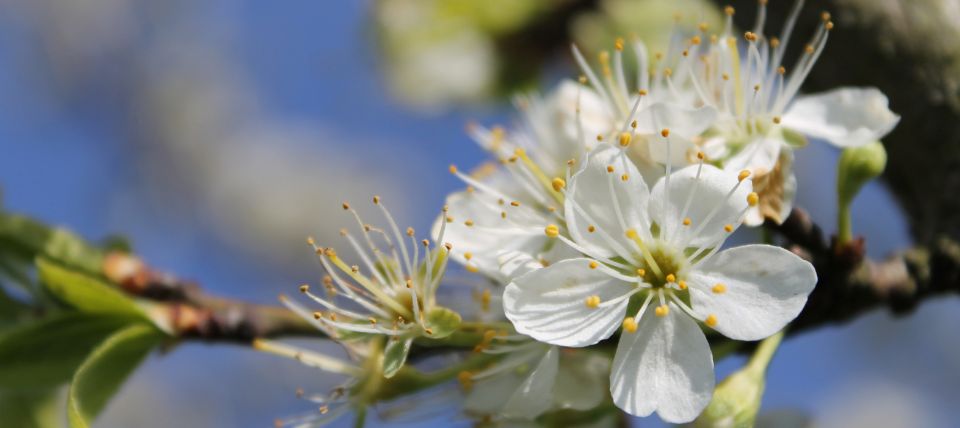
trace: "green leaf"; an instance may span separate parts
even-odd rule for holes
[[[2,329],[17,322],[26,317],[32,312],[33,308],[28,305],[10,297],[2,286],[0,286],[0,329]]]
[[[33,324],[5,331],[0,337],[0,389],[50,388],[69,381],[76,370],[94,347],[115,331],[131,322],[131,318],[77,313],[68,313],[53,316]]]
[[[76,373],[70,388],[68,399],[68,418],[71,428],[87,428],[129,376],[164,337],[162,333],[151,325],[136,324],[114,333],[93,351]]]
[[[457,330],[461,322],[461,318],[459,314],[446,308],[436,307],[426,313],[425,320],[426,327],[432,330],[432,334],[427,337],[437,339],[447,337]]]
[[[43,224],[23,216],[17,216],[0,213],[0,247],[3,251],[7,252],[16,253],[21,259],[30,260],[38,253],[42,250],[51,233],[50,229]]]
[[[149,320],[146,314],[136,305],[135,301],[128,297],[118,290],[95,278],[71,271],[42,258],[38,258],[36,263],[40,278],[50,292],[66,303],[84,312],[101,313],[112,313],[138,317]]]
[[[53,230],[43,247],[43,255],[47,258],[74,269],[93,275],[102,275],[104,256],[102,251],[88,244],[82,239],[66,229],[58,228]]]
[[[384,377],[389,378],[396,374],[405,362],[413,341],[413,335],[405,338],[397,336],[395,341],[394,338],[388,337],[386,346],[384,352],[384,357],[382,370]]]
[[[0,392],[0,426],[12,428],[60,428],[60,414],[58,410],[58,399],[56,390],[40,390],[36,391],[6,391]]]

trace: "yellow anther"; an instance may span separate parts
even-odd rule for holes
[[[519,206],[519,202],[515,201],[514,201],[509,204],[512,206],[517,207]]]
[[[589,225],[588,228],[588,232],[592,233],[593,232],[595,231],[595,227],[593,225]]]
[[[372,324],[376,324],[377,322],[377,320],[375,318],[371,317],[367,319],[369,320],[368,321]]]
[[[637,239],[638,235],[636,230],[632,228],[628,228],[625,232],[626,237],[630,239]]]
[[[470,187],[467,187],[466,191],[468,192],[466,193],[471,193],[471,195],[474,191],[474,188],[472,186],[468,186]]]
[[[469,371],[461,371],[457,377],[464,391],[470,391],[472,387],[472,376]]]
[[[637,126],[637,120],[635,120],[631,123],[631,127],[635,129]]]
[[[680,12],[675,12],[673,15],[674,19],[678,21],[682,18],[682,16]]]
[[[470,220],[467,220],[464,224],[467,226],[473,226],[474,222]]]
[[[623,182],[624,181],[628,180],[628,174],[623,174],[621,178],[622,178]]]
[[[658,317],[662,317],[668,314],[669,312],[669,308],[665,305],[663,306],[657,306],[655,309],[655,313]]]
[[[504,205],[505,203],[506,202],[502,199],[499,199],[498,202],[499,205]]]
[[[669,133],[670,133],[669,129],[664,129],[661,131],[661,135],[664,137],[668,137]]]
[[[724,13],[728,15],[734,15],[735,12],[733,7],[731,6],[726,6],[724,9]]]
[[[517,147],[519,148],[515,148],[514,153],[519,156],[522,156],[526,154],[525,149],[521,147]]]
[[[506,218],[507,217],[506,212],[501,212],[501,214],[502,218]]]
[[[350,205],[347,203],[343,203],[342,206],[344,210],[348,210],[350,209]]]
[[[825,26],[825,29],[829,31],[830,29],[831,31],[834,26],[835,25],[831,22],[827,22]]]
[[[491,300],[491,291],[489,290],[485,290],[482,295],[481,300],[482,304],[489,304]]]
[[[623,329],[629,333],[633,333],[637,330],[638,326],[636,322],[633,317],[628,317],[623,320],[622,325]]]
[[[672,71],[669,69],[664,69],[663,71],[664,75],[669,77],[670,76],[672,75]]]
[[[699,25],[699,29],[702,31],[706,31],[708,27],[708,24],[706,23],[702,23]]]
[[[623,46],[624,40],[621,38],[617,38],[615,41],[615,46],[616,50],[621,51],[623,50]]]
[[[760,85],[758,84],[754,86],[754,90],[757,91],[760,89]]]
[[[379,196],[374,196],[373,198],[373,202],[378,205],[380,198]]]
[[[406,288],[410,289],[411,287],[412,289],[412,280],[406,280]]]
[[[781,118],[779,117],[775,117],[774,116],[773,121],[776,124],[780,124],[781,122]]]
[[[308,245],[314,246],[314,241],[312,237],[308,237],[307,241]]]
[[[406,230],[406,234],[409,236],[413,236],[414,234],[414,230],[413,228],[409,228]]]
[[[689,218],[685,218],[683,221],[683,225],[685,226],[689,226],[691,224],[691,220]]]
[[[758,194],[755,192],[751,192],[748,196],[747,198],[748,204],[752,207],[757,206],[759,199]]]
[[[779,41],[776,37],[770,39],[770,46],[774,48],[778,47],[779,45]]]
[[[451,250],[452,250],[452,244],[448,243],[445,243],[444,246],[448,251]]]
[[[719,284],[719,283],[712,287],[713,292],[718,294],[723,293],[726,291],[726,287],[722,284]]]
[[[621,134],[620,139],[620,145],[624,147],[628,146],[630,144],[631,140],[631,134],[627,132],[625,132]]]
[[[342,236],[346,236],[348,233],[349,232],[345,229],[341,229],[340,232],[340,233]]]
[[[683,52],[683,56],[685,57],[689,55],[689,50],[686,50],[686,48]]]
[[[687,285],[684,281],[680,281],[676,283],[680,288],[681,290],[685,290],[687,289]]]
[[[676,279],[674,274],[668,274],[665,278],[666,282],[670,283],[675,282]]]
[[[356,265],[355,265],[351,267],[351,271],[354,273],[357,273],[359,269],[360,268]]]
[[[595,295],[586,298],[586,306],[589,308],[595,308],[599,305],[600,301],[601,300],[599,296]]]
[[[607,169],[608,172],[610,173],[614,172],[614,167],[612,166],[608,166]]]
[[[468,272],[473,273],[478,273],[479,271],[479,270],[476,266],[468,265],[467,264],[466,268]]]
[[[308,291],[309,287],[308,285],[302,285],[299,289],[301,293],[305,293]]]
[[[721,75],[724,80],[729,80],[729,75],[725,73]]]
[[[823,12],[821,16],[822,20],[826,22],[830,20],[831,16],[829,12]]]
[[[332,248],[328,248],[324,250],[323,251],[324,255],[325,255],[330,258],[335,258],[338,256],[337,255],[336,251]]]
[[[603,140],[603,136],[601,135],[597,135],[596,139],[598,140],[596,141],[601,141]]]
[[[655,55],[656,59],[659,60],[663,59],[663,53],[661,52],[657,52]]]
[[[806,45],[804,49],[806,54],[812,54],[814,51],[814,49],[812,45]]]
[[[457,173],[457,169],[456,166],[452,165],[449,166],[449,171],[452,173]]]
[[[313,315],[316,320],[318,320],[322,318],[322,313],[320,312],[314,312],[314,314]]]
[[[512,156],[507,160],[512,163],[513,163],[517,161],[517,156]]]
[[[331,320],[336,321],[337,319],[337,315],[336,313],[332,313],[330,316]]]
[[[422,242],[422,244],[426,247],[430,246],[429,245],[429,241],[427,239],[423,239]]]
[[[696,36],[695,35],[692,39],[692,42],[695,44],[699,45],[701,42],[701,41],[700,37]]]
[[[643,277],[641,276],[645,276],[645,272],[646,273],[644,269],[637,269],[637,275]]]
[[[547,236],[555,238],[559,235],[559,231],[558,227],[554,224],[550,224],[545,228],[545,232]]]
[[[598,267],[598,263],[594,261],[592,261],[589,263],[589,267],[592,269],[596,269]]]
[[[580,76],[578,80],[580,84],[582,84],[586,83],[587,80],[585,76]]]
[[[466,260],[470,260],[472,258],[472,254],[470,252],[466,252],[465,254],[464,252],[464,257]]]
[[[781,66],[782,67],[779,67],[777,71],[778,71],[779,74],[785,74],[786,70],[785,71],[785,67]]]
[[[425,333],[429,335],[432,335],[433,333],[432,329],[428,328],[426,330],[425,328]],[[395,337],[396,339],[396,336]]]
[[[575,160],[573,159],[571,159],[566,162],[568,166],[573,166],[575,164]]]
[[[717,317],[713,314],[709,314],[709,315],[704,322],[707,326],[711,327],[715,327],[717,324]]]
[[[704,159],[704,154],[702,152],[698,152],[697,157],[697,158],[701,160]]]
[[[647,91],[646,91],[642,89],[638,90],[638,95],[643,96],[647,95]]]
[[[742,181],[747,178],[750,174],[750,171],[748,170],[743,170],[739,173],[738,177],[738,181]]]
[[[711,35],[711,42],[715,44],[716,42],[717,44],[718,39],[717,35]]]
[[[446,218],[446,222],[450,223],[453,222],[454,218],[451,216],[447,216]]]
[[[729,233],[733,231],[734,229],[732,225],[728,224],[724,226],[724,230]]]
[[[558,177],[557,177],[553,179],[552,184],[554,191],[559,192],[561,188],[565,188],[566,184],[564,180]]]
[[[555,207],[551,206],[549,206],[548,209],[550,212],[554,212],[556,209]]]

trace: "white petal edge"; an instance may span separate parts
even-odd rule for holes
[[[820,94],[798,97],[786,111],[781,121],[782,125],[812,137],[823,139],[838,147],[858,147],[880,139],[892,130],[900,120],[900,116],[889,110],[889,100],[878,88],[847,88],[836,89]]]
[[[559,357],[560,349],[554,346],[547,351],[534,370],[512,395],[503,408],[503,415],[509,418],[533,419],[548,409],[553,401],[552,392],[558,372]]]
[[[663,421],[674,423],[685,423],[694,420],[711,401],[715,384],[712,355],[705,336],[695,321],[674,304],[669,302],[670,312],[662,317],[655,316],[653,304],[642,315],[635,333],[623,332],[616,353],[610,378],[612,395],[616,405],[627,413],[636,416],[647,416],[656,411]]]
[[[711,126],[718,116],[718,110],[711,106],[704,106],[697,108],[686,108],[674,103],[664,102],[657,102],[639,111],[633,118],[638,122],[637,131],[642,134],[654,134],[659,135],[663,129],[668,129],[672,135],[678,135],[687,138],[692,138],[701,134]]]
[[[817,275],[813,266],[788,250],[770,245],[746,245],[722,251],[687,274],[692,308],[703,316],[716,315],[717,323],[714,329],[732,339],[750,341],[763,339],[782,329],[800,313],[817,282]],[[717,284],[723,284],[725,291],[717,294],[711,290]]]
[[[629,299],[604,307],[590,308],[586,306],[586,298],[596,295],[604,302],[623,295],[636,288],[636,284],[614,279],[598,269],[592,269],[588,266],[592,260],[581,258],[565,260],[545,268],[532,271],[514,280],[505,288],[503,300],[505,314],[514,325],[518,333],[525,334],[539,341],[559,346],[580,347],[592,345],[610,336],[622,322]]]

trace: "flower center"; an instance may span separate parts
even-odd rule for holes
[[[641,260],[637,268],[637,274],[642,276],[644,283],[651,284],[652,288],[661,288],[666,287],[670,282],[675,283],[681,280],[677,275],[687,264],[686,260],[675,247],[666,242],[657,239],[648,246],[649,250],[649,258],[645,257],[637,257]],[[655,264],[663,275],[657,275],[656,270],[651,264],[651,262]]]

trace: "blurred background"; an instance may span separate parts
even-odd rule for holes
[[[612,45],[614,37],[637,34],[649,44],[663,44],[679,10],[682,24],[692,26],[704,19],[715,29],[723,22],[713,3],[696,1],[398,0],[331,2],[83,0],[6,0],[0,3],[0,184],[4,209],[70,228],[94,242],[116,233],[130,238],[137,253],[154,266],[199,281],[209,292],[268,304],[302,284],[318,284],[320,269],[304,240],[311,235],[322,245],[352,221],[339,206],[346,201],[379,222],[369,199],[379,194],[400,223],[425,232],[441,208],[446,194],[463,186],[446,172],[449,164],[472,168],[487,158],[462,132],[466,121],[509,125],[517,119],[507,97],[516,91],[547,90],[561,78],[579,76],[568,54],[571,39],[589,53]],[[955,298],[925,302],[914,315],[899,320],[878,312],[843,326],[823,328],[787,340],[770,368],[763,410],[774,415],[805,415],[821,427],[952,427],[960,420],[956,399],[960,394],[960,303]],[[337,380],[291,361],[239,347],[191,343],[150,358],[121,391],[98,421],[97,427],[268,427],[277,418],[311,411],[313,406],[294,397],[295,389],[324,390]],[[868,253],[877,259],[910,243],[909,229],[899,208],[881,183],[871,183],[853,205],[854,232],[868,237]],[[836,149],[816,141],[797,153],[798,201],[829,232],[835,230]],[[740,366],[744,358],[732,357],[718,364],[718,380]],[[428,421],[433,425],[470,424],[449,412]],[[634,420],[635,427],[665,426],[655,417]],[[377,426],[392,422],[374,417]],[[350,426],[349,417],[334,426]]]

